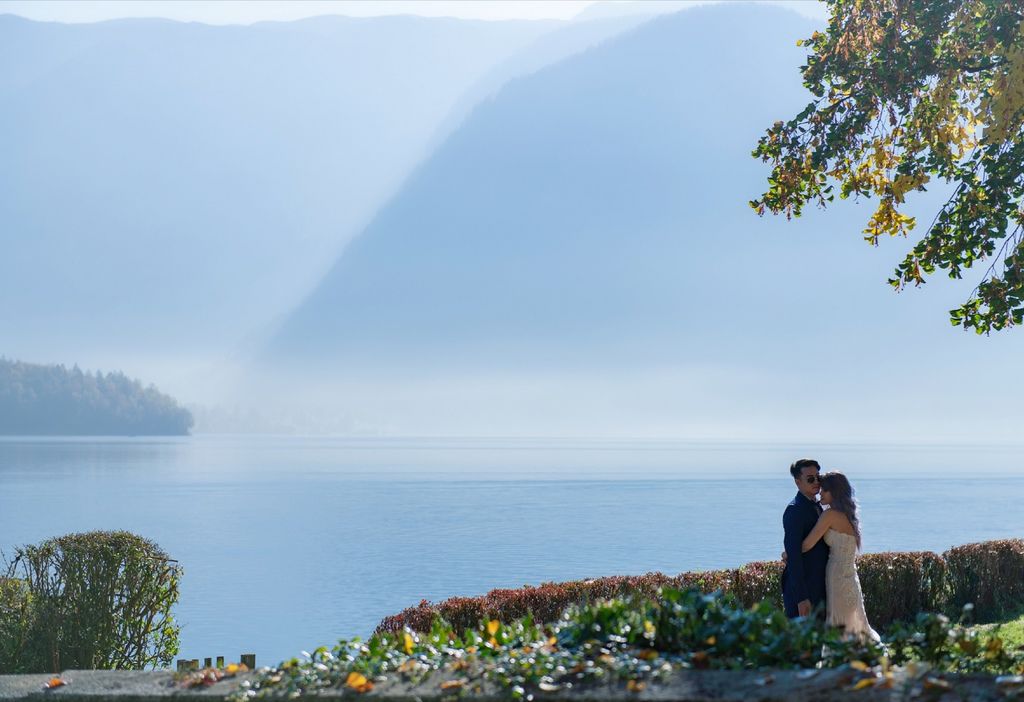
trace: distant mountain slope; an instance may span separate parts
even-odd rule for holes
[[[804,100],[796,69],[803,55],[793,41],[810,30],[811,24],[776,8],[742,6],[699,9],[659,19],[589,51],[506,86],[496,98],[481,105],[349,248],[317,290],[282,328],[273,350],[281,357],[382,357],[430,351],[454,360],[517,348],[516,354],[575,353],[586,345],[588,356],[652,350],[652,341],[694,343],[694,325],[722,326],[740,335],[739,325],[714,319],[761,303],[750,298],[757,279],[739,279],[711,290],[711,264],[724,273],[767,255],[784,263],[791,247],[773,256],[766,231],[778,223],[759,222],[746,206],[764,173],[748,154],[760,130]]]
[[[432,145],[434,149],[455,130],[472,110],[480,103],[493,97],[510,80],[526,76],[611,39],[650,20],[653,15],[640,13],[583,21],[575,21],[543,34],[515,53],[495,65],[461,96],[442,124]]]
[[[0,343],[6,352],[37,356],[56,346],[129,354],[144,352],[179,356],[222,351],[296,303],[322,273],[349,236],[360,229],[413,166],[456,100],[495,64],[561,24],[548,22],[481,22],[410,17],[367,18],[322,17],[296,22],[224,27],[156,20],[130,20],[70,25],[32,22],[5,14],[0,17],[0,238]]]
[[[119,373],[83,372],[76,366],[70,370],[61,365],[41,365],[0,359],[0,435],[187,435],[193,423],[191,413],[151,385],[147,387]]]
[[[256,381],[281,373],[288,378],[273,389],[275,401],[311,396],[347,417],[367,418],[389,431],[631,435],[748,436],[996,436],[1024,417],[1012,398],[1024,381],[1006,377],[997,398],[980,382],[945,383],[949,374],[1012,367],[1024,347],[1020,333],[984,340],[950,328],[945,315],[971,288],[940,280],[896,296],[884,282],[909,242],[897,239],[873,250],[860,238],[871,204],[841,203],[793,222],[755,216],[746,203],[764,189],[768,169],[749,154],[766,125],[795,114],[809,101],[798,71],[806,56],[794,41],[812,32],[814,23],[777,7],[726,3],[662,17],[510,84],[477,108],[346,250],[312,295],[283,324],[265,352]],[[933,193],[923,198],[925,215],[936,202]]]

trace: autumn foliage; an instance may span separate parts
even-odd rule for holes
[[[800,43],[808,48],[807,63],[800,69],[812,100],[797,116],[769,127],[752,154],[771,166],[766,193],[750,203],[757,212],[799,216],[807,204],[825,207],[836,197],[873,199],[878,203],[862,234],[875,246],[883,236],[909,236],[917,223],[906,205],[913,193],[935,187],[946,199],[888,282],[896,288],[924,283],[927,276],[941,270],[957,280],[980,262],[985,268],[968,300],[949,315],[952,323],[984,333],[1024,323],[1024,5],[1018,0],[826,0],[830,15],[827,29]]]

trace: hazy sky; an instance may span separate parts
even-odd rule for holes
[[[521,19],[571,19],[585,10],[623,14],[637,12],[652,13],[689,5],[709,4],[711,0],[657,1],[629,2],[625,0],[296,0],[231,1],[183,0],[0,0],[0,13],[10,13],[37,20],[67,22],[90,22],[129,17],[160,17],[183,21],[195,21],[213,24],[245,24],[261,21],[285,21],[320,15],[376,16],[394,14],[413,14],[425,16],[446,16],[490,20]],[[763,0],[769,3],[789,7],[814,18],[825,18],[824,4],[815,0]]]

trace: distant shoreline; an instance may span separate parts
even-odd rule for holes
[[[83,371],[76,366],[36,364],[0,358],[0,435],[49,436],[187,436],[194,423],[192,413],[152,385],[144,386],[139,380],[129,378],[120,372]]]

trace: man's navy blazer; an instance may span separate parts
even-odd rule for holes
[[[783,517],[785,551],[787,555],[787,563],[782,576],[783,597],[786,615],[792,618],[798,616],[798,603],[809,599],[813,608],[825,601],[825,570],[829,555],[829,549],[823,539],[819,540],[812,549],[805,553],[801,552],[803,539],[812,531],[821,512],[821,507],[815,502],[798,493],[786,508]]]

